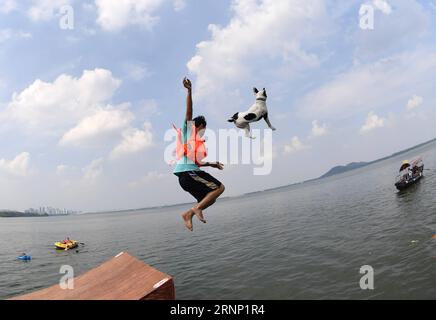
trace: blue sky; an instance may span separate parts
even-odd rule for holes
[[[179,124],[183,118],[185,94],[180,81],[186,74],[194,81],[194,113],[206,115],[211,130],[231,128],[225,120],[235,112],[246,110],[253,103],[252,86],[267,87],[271,122],[278,129],[273,135],[273,172],[267,176],[253,176],[251,165],[232,165],[215,175],[226,184],[226,194],[231,196],[317,177],[334,165],[375,159],[436,137],[434,75],[436,69],[435,32],[436,1],[407,0],[330,1],[312,0],[187,0],[91,1],[67,0],[0,0],[0,180],[1,208],[23,209],[48,205],[79,210],[103,210],[141,207],[191,201],[191,197],[180,189],[169,165],[164,162],[163,153],[168,143],[162,138],[173,122]],[[359,28],[359,8],[369,4],[375,12],[373,31]],[[74,30],[64,30],[59,27],[60,7],[70,5],[74,10]],[[258,123],[253,127],[263,129],[266,124]]]

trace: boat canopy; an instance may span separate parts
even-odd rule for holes
[[[422,158],[418,158],[414,160],[411,163],[412,166],[415,167],[419,167],[423,166],[423,162]]]
[[[413,167],[411,168],[417,167],[421,167],[423,166],[423,162],[422,158],[417,158],[409,162],[408,160],[404,160],[401,167],[400,168],[399,172],[400,172],[407,169],[408,168]]]

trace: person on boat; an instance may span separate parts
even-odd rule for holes
[[[178,132],[178,141],[180,145],[176,151],[179,159],[173,172],[178,178],[181,188],[192,195],[196,199],[198,203],[182,215],[183,220],[185,225],[188,230],[193,231],[193,225],[192,221],[194,214],[201,222],[206,223],[203,215],[203,211],[215,203],[218,197],[224,192],[225,188],[221,182],[205,171],[200,170],[201,167],[210,167],[223,170],[223,164],[218,162],[212,163],[202,161],[206,154],[204,142],[201,138],[204,134],[207,124],[206,120],[204,116],[199,116],[193,119],[192,83],[188,78],[183,78],[183,86],[187,89],[186,112],[182,128]]]
[[[406,161],[403,161],[402,166],[401,166],[399,171],[400,173],[400,179],[403,180],[407,181],[414,176],[414,169],[408,160],[404,160]]]
[[[406,169],[411,167],[411,166],[408,160],[404,160],[406,161],[403,161],[402,166],[400,168],[399,172],[400,172]]]
[[[69,237],[68,237],[61,243],[66,244],[72,243],[71,242],[71,241]]]

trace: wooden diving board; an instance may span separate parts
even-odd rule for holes
[[[74,289],[62,289],[59,284],[53,286],[36,292],[13,298],[12,300],[175,300],[175,291],[174,282],[172,277],[153,268],[132,256],[127,253],[120,253],[120,254],[96,268],[80,276],[74,278]]]

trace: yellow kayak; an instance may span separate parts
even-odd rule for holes
[[[56,249],[63,250],[69,250],[77,247],[78,246],[78,242],[73,240],[72,241],[66,244],[61,242],[56,242],[55,245]]]

